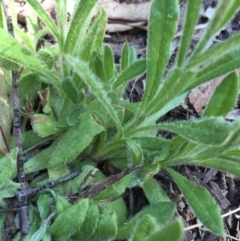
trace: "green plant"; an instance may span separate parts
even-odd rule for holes
[[[23,40],[24,46],[10,36],[5,29],[0,28],[0,55],[1,65],[6,71],[23,67],[20,78],[20,91],[23,122],[23,147],[26,152],[35,146],[50,140],[51,144],[37,154],[28,158],[24,165],[26,174],[43,171],[31,181],[30,187],[34,188],[61,178],[78,170],[82,170],[81,174],[70,181],[60,184],[54,189],[48,189],[41,192],[33,198],[29,197],[29,209],[31,228],[26,240],[110,240],[119,239],[142,240],[157,240],[166,236],[169,230],[176,230],[177,236],[169,236],[170,240],[180,240],[183,231],[179,221],[167,225],[173,217],[176,206],[166,195],[153,177],[159,171],[164,170],[172,177],[203,224],[216,235],[224,235],[223,224],[218,205],[208,191],[188,180],[173,169],[174,166],[188,164],[214,168],[240,176],[239,156],[240,130],[240,121],[226,122],[223,117],[234,107],[239,91],[239,77],[234,70],[240,67],[240,50],[239,45],[240,33],[208,49],[208,43],[212,38],[231,18],[240,6],[239,1],[220,1],[214,17],[210,21],[203,37],[190,57],[186,57],[188,49],[201,6],[202,0],[188,1],[185,22],[175,66],[163,78],[167,62],[170,56],[171,42],[176,30],[179,8],[178,0],[154,1],[150,10],[147,55],[146,59],[137,59],[135,49],[124,44],[120,66],[116,68],[112,51],[107,45],[102,49],[104,30],[107,20],[106,12],[101,8],[92,21],[98,0],[77,0],[69,25],[67,25],[66,0],[56,0],[57,26],[50,18],[36,0],[27,0],[45,24],[41,34],[36,35],[35,21],[28,21],[28,27],[31,34],[22,34],[15,24],[15,32]],[[213,95],[201,120],[156,124],[156,120],[182,102],[187,96],[189,91],[199,85],[221,75],[227,75]],[[16,174],[16,148],[12,145],[11,152],[1,158],[1,162],[6,163],[4,170],[0,175],[1,185],[1,207],[7,207],[4,198],[13,197],[20,184],[12,181]],[[141,186],[150,204],[131,219],[127,221],[127,211],[123,199],[118,197],[127,189],[136,186]],[[131,79],[146,71],[147,75],[146,87],[142,101],[138,103],[130,103],[122,98],[124,89]],[[122,171],[118,174],[107,178],[95,167],[98,162],[105,162],[114,166]],[[54,37],[56,44],[51,45],[46,42],[44,49],[36,50],[39,38],[47,31]],[[179,134],[170,141],[155,136],[159,129],[165,130]],[[72,205],[64,196],[70,194],[78,196]],[[2,128],[10,130],[10,122],[0,122]],[[34,108],[33,101],[37,102],[40,97],[41,110]],[[5,214],[1,214],[1,224],[3,228]],[[27,124],[30,119],[32,129],[27,129]],[[167,226],[160,230],[158,225]],[[224,103],[224,108],[220,105],[215,103]],[[4,27],[2,18],[0,26]],[[224,93],[227,86],[228,93]],[[227,98],[230,92],[231,99]],[[0,85],[5,83],[2,79]]]

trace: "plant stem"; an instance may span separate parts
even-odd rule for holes
[[[20,211],[21,234],[21,240],[24,240],[27,235],[29,231],[30,225],[28,214],[27,203],[27,197],[25,181],[24,164],[23,158],[22,139],[21,123],[20,106],[19,90],[18,86],[19,74],[17,70],[13,70],[12,73],[12,89],[13,107],[14,123],[14,127],[13,131],[15,138],[15,143],[18,150],[17,162],[18,180],[20,184],[20,189],[18,190],[16,195],[18,200]],[[8,10],[9,4],[4,0],[2,0],[3,7],[5,15],[7,22],[7,26],[9,34],[14,38],[14,31],[11,17]]]

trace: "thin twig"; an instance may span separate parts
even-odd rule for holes
[[[229,213],[227,213],[223,215],[221,215],[222,218],[227,217],[239,211],[240,211],[240,207],[238,208],[233,210],[228,212]],[[191,226],[184,228],[185,231],[194,229],[195,228],[199,228],[204,225],[200,223],[200,224],[191,225]]]
[[[54,181],[53,181],[41,186],[34,189],[32,189],[28,190],[27,197],[29,198],[31,196],[35,195],[41,191],[47,189],[49,189],[59,184],[73,179],[79,175],[82,171],[83,170],[79,170],[79,171],[74,172],[64,177],[58,179]]]
[[[21,122],[20,107],[20,103],[18,83],[19,77],[18,71],[14,70],[12,73],[12,93],[13,103],[14,127],[13,132],[14,134],[16,147],[18,148],[17,164],[18,176],[18,181],[20,184],[20,188],[17,192],[17,197],[19,205],[20,210],[21,232],[21,240],[24,240],[27,235],[29,231],[30,225],[28,214],[26,188],[25,182],[24,163],[23,159],[22,140]],[[5,15],[7,22],[7,26],[9,34],[14,38],[14,31],[11,17],[9,13],[8,4],[6,0],[2,0],[3,7]]]

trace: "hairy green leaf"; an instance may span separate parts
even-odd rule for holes
[[[93,198],[96,202],[98,201],[111,199],[119,196],[122,195],[122,194],[126,189],[127,188],[131,186],[132,180],[131,174],[129,174],[122,178],[118,181],[110,186],[105,188],[101,193]],[[94,186],[92,188],[94,191]]]
[[[150,234],[155,230],[157,229],[157,225],[155,220],[152,216],[148,215],[145,215],[145,216],[141,218],[139,222],[137,224],[135,228],[134,226],[133,232],[129,241],[137,241],[144,240],[144,238]]]
[[[59,215],[51,226],[50,231],[52,235],[52,237],[56,240],[63,241],[68,240],[69,237],[75,233],[80,228],[84,221],[86,216],[89,205],[89,200],[87,199],[82,199],[76,203],[68,209]]]
[[[90,205],[87,212],[86,217],[83,224],[80,229],[76,232],[74,236],[75,240],[81,241],[88,240],[94,233],[95,232],[98,225],[99,219],[99,213],[98,206],[95,204],[90,204]]]
[[[93,15],[95,8],[93,7],[97,4],[97,0],[77,0],[75,4],[74,11],[71,17],[70,25],[69,28],[65,42],[64,51],[64,53],[71,54],[78,53],[86,33],[87,28],[90,22]]]
[[[45,67],[51,70],[53,66],[55,61],[54,58],[53,53],[46,49],[40,49],[38,52],[38,57],[42,62]]]
[[[80,119],[77,125],[70,128],[66,133],[61,136],[59,140],[57,140],[57,144],[55,150],[53,151],[49,161],[49,166],[52,167],[58,167],[72,161],[90,144],[94,137],[102,131],[104,130],[102,126],[98,125],[94,120],[92,116],[88,113],[85,113]]]
[[[57,76],[56,76],[50,71],[44,68],[40,60],[32,53],[27,49],[24,47],[13,38],[4,30],[0,28],[0,37],[1,35],[0,44],[0,57],[7,60],[7,61],[11,61],[8,63],[18,64],[18,65],[26,67],[41,73],[47,76],[48,76],[54,80],[57,80]],[[49,82],[51,82],[50,79]]]
[[[172,202],[159,202],[146,207],[132,218],[130,221],[119,227],[117,237],[119,239],[126,239],[130,237],[133,229],[142,217],[143,217],[148,214],[154,217],[158,224],[162,224],[163,225],[168,223],[169,221],[173,216],[175,212],[175,204]]]
[[[237,102],[239,91],[239,78],[236,72],[233,72],[225,77],[221,82],[216,88],[205,109],[203,115],[204,117],[215,116],[222,116],[224,117],[233,109]]]
[[[159,118],[168,112],[173,109],[181,103],[187,98],[188,94],[188,92],[186,92],[181,95],[171,99],[165,106],[156,112],[149,116],[145,118],[143,122],[138,126],[138,128],[150,125],[154,125]],[[134,132],[137,133],[137,132],[138,131]]]
[[[150,13],[148,30],[147,65],[147,83],[143,98],[141,111],[144,112],[145,108],[148,103],[150,98],[156,94],[162,79],[168,59],[170,58],[171,41],[174,36],[176,29],[177,25],[177,21],[179,13],[179,4],[177,0],[163,0],[161,1],[153,1],[150,9]]]
[[[54,117],[43,114],[34,114],[32,118],[32,125],[34,132],[36,132],[39,136],[44,137],[46,137],[54,134],[58,132],[59,128],[57,127],[57,123]]]
[[[114,58],[113,53],[110,47],[111,46],[105,45],[104,48],[104,63],[103,61],[104,66],[104,70],[107,82],[111,82],[109,81],[113,78],[115,69]]]
[[[57,147],[57,143],[54,143],[49,147],[43,150],[36,155],[31,158],[26,162],[24,164],[24,170],[26,174],[33,172],[35,172],[41,170],[46,169],[48,164],[49,160],[50,159],[53,152],[56,148]]]
[[[235,34],[228,39],[222,42],[216,44],[202,54],[196,57],[187,64],[187,68],[194,68],[203,64],[204,64],[209,61],[214,59],[218,59],[220,57],[224,57],[226,53],[231,52],[229,51],[234,51],[234,49],[238,49],[239,48],[240,34]]]
[[[124,71],[129,65],[129,46],[128,42],[125,42],[122,49],[121,60],[121,71]]]
[[[189,46],[192,39],[192,33],[193,35],[195,25],[196,25],[199,18],[199,14],[202,6],[202,0],[193,1],[189,0],[187,2],[187,9],[185,15],[185,19],[183,27],[183,34],[181,38],[180,45],[178,48],[177,65],[179,67],[181,67],[183,65]]]
[[[158,125],[159,129],[165,130],[177,133],[178,134],[191,141],[204,144],[211,145],[220,145],[224,143],[227,139],[231,137],[234,131],[236,130],[234,125],[231,123],[226,122],[223,118],[219,117],[218,118],[210,117],[211,118],[207,118],[197,121],[183,121],[171,123],[163,123]]]
[[[73,78],[67,77],[62,80],[62,87],[64,91],[68,97],[73,103],[78,104],[78,90],[75,84],[72,79]]]
[[[18,183],[13,182],[11,179],[6,179],[6,181],[2,184],[0,184],[0,206],[2,207],[6,207],[5,198],[11,198],[17,195],[16,194],[16,193],[19,188],[20,188],[20,184]]]
[[[170,201],[168,197],[160,186],[160,185],[154,178],[150,178],[148,181],[144,182],[143,186],[143,190],[150,204],[161,202],[166,202]]]
[[[190,58],[191,59],[202,54],[202,53],[208,45],[211,39],[227,24],[238,10],[240,6],[240,3],[237,1],[227,1],[229,2],[224,1],[220,1],[218,5],[215,13],[213,17],[208,24],[208,25],[196,48],[194,52]]]
[[[70,208],[71,208],[71,203],[65,198],[59,195],[57,195],[56,198],[56,207],[58,214],[60,214],[66,211]]]
[[[44,239],[44,237],[47,231],[49,225],[45,222],[43,222],[39,229],[32,235],[31,240],[32,241],[43,241],[41,240],[45,241],[47,239]]]
[[[240,177],[240,164],[239,157],[233,157],[225,155],[221,155],[221,156],[209,159],[197,160],[193,160],[191,163],[195,165],[212,168],[225,172],[230,173],[236,176]]]
[[[39,209],[39,214],[43,222],[44,221],[46,220],[51,213],[51,205],[53,202],[54,201],[53,196],[48,193],[44,193],[40,195],[37,201],[38,211]]]
[[[55,9],[56,15],[59,31],[59,39],[58,44],[59,44],[61,49],[63,49],[64,43],[66,32],[67,13],[67,0],[56,0],[56,7],[55,5],[56,11]]]
[[[116,125],[117,129],[121,131],[121,123],[118,116],[115,111],[111,103],[109,98],[107,97],[107,93],[105,92],[103,87],[101,83],[97,80],[86,64],[78,59],[74,58],[70,56],[66,56],[66,60],[68,63],[80,77],[82,79],[92,92],[99,100],[103,105],[106,110],[109,114]]]
[[[2,185],[6,182],[10,180],[10,178],[14,177],[16,175],[17,171],[17,156],[18,150],[15,148],[11,150],[11,152],[4,157],[0,159],[1,164],[0,175],[0,185]]]
[[[168,241],[178,241],[182,240],[184,232],[183,231],[183,226],[181,221],[180,220],[176,220],[174,221],[163,228],[158,230],[155,232],[149,235],[147,238],[143,239],[143,241],[157,241],[161,240]]]
[[[93,52],[91,57],[90,60],[90,68],[93,72],[103,83],[106,82],[106,78],[104,70],[103,55],[100,51],[96,51],[98,52]]]
[[[100,213],[98,225],[93,236],[90,237],[89,241],[92,240],[114,240],[115,236],[116,238],[117,230],[117,225],[116,216],[115,212],[109,212],[104,208],[98,208],[100,209]]]
[[[187,92],[186,89],[189,84],[193,81],[196,75],[194,72],[180,69],[176,68],[169,72],[169,73],[164,83],[162,83],[159,89],[160,89],[156,96],[152,98],[149,102],[147,106],[146,113],[153,114],[159,111],[160,111],[174,99]]]
[[[125,85],[131,80],[139,75],[144,73],[146,70],[146,60],[144,59],[139,59],[141,60],[137,60],[127,67],[124,70],[114,81],[113,85],[113,89],[115,89],[119,86],[123,84],[125,84]]]
[[[107,23],[107,16],[105,11],[102,7],[88,30],[87,36],[84,39],[80,47],[80,49],[79,58],[84,61],[88,61],[89,60],[91,55],[94,51],[98,51],[101,50],[102,45],[104,36],[105,34],[105,27]]]
[[[220,208],[217,204],[216,202],[206,189],[198,186],[193,183],[186,178],[176,172],[172,169],[168,168],[165,168],[167,172],[171,175],[192,208],[195,213],[203,224],[204,225],[214,233],[218,235],[223,236],[224,233],[223,222],[221,215]]]
[[[238,68],[240,68],[240,47],[236,49],[229,52],[224,55],[219,57],[220,58],[215,59],[205,66],[198,71],[195,78],[187,87],[184,91],[188,91],[201,84],[208,81],[225,74],[230,72]]]

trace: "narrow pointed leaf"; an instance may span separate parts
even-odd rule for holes
[[[77,0],[75,4],[74,11],[74,12],[71,17],[70,25],[67,36],[65,41],[64,52],[65,53],[73,54],[74,52],[79,53],[79,49],[81,48],[81,45],[86,33],[87,28],[90,22],[93,15],[95,8],[93,7],[97,4],[98,0]]]
[[[146,61],[145,59],[142,59],[138,60],[133,63],[126,68],[125,69],[117,78],[114,82],[113,87],[113,89],[115,89],[119,86],[123,84],[125,84],[125,85],[131,80],[139,75],[144,73],[146,70]]]
[[[185,14],[185,18],[183,30],[183,36],[182,34],[180,45],[178,49],[177,64],[178,67],[182,66],[183,63],[187,53],[192,37],[194,30],[195,25],[196,25],[199,18],[199,14],[202,4],[202,0],[197,0],[193,1],[189,0],[187,2],[187,9]]]
[[[188,91],[192,89],[201,84],[220,76],[228,73],[236,69],[240,68],[240,47],[236,49],[231,51],[223,56],[219,56],[221,57],[215,59],[197,72],[195,79],[187,86],[184,91]]]
[[[216,44],[202,54],[196,57],[187,64],[188,69],[189,68],[192,68],[197,67],[213,59],[217,59],[221,56],[222,57],[226,56],[224,55],[229,52],[239,48],[240,35],[239,33],[234,35],[233,35],[226,40],[222,42]]]
[[[166,171],[171,175],[190,205],[197,216],[203,224],[204,225],[214,233],[218,235],[223,236],[224,233],[223,222],[221,215],[220,207],[218,206],[216,202],[206,189],[198,186],[193,183],[186,178],[176,172],[172,169],[166,167]]]
[[[125,176],[115,183],[110,186],[105,188],[100,194],[94,197],[94,201],[109,200],[113,198],[117,197],[123,194],[123,193],[126,189],[127,188],[131,185],[131,174]],[[93,188],[97,188],[95,187],[93,186]]]
[[[153,178],[150,179],[144,183],[143,188],[143,190],[150,204],[161,202],[166,202],[170,201],[168,197],[165,192],[164,192],[160,186],[160,184]]]
[[[41,241],[45,239],[43,239],[45,234],[46,233],[48,228],[48,224],[45,222],[43,222],[39,229],[33,234],[30,241]]]
[[[101,50],[104,37],[105,33],[105,29],[107,22],[107,16],[105,10],[101,8],[96,17],[91,25],[88,30],[87,36],[84,39],[80,47],[80,51],[79,55],[80,59],[84,61],[88,61],[91,55],[94,51],[98,51]]]
[[[124,71],[129,65],[129,47],[128,42],[124,42],[126,43],[123,45],[121,57],[121,71]]]
[[[154,1],[151,6],[150,13],[148,30],[147,65],[147,84],[143,99],[142,106],[142,112],[151,98],[155,95],[158,89],[162,79],[168,59],[170,58],[171,43],[175,33],[177,25],[177,21],[179,13],[179,4],[177,0],[164,0],[160,1]]]
[[[238,76],[235,71],[225,77],[221,82],[216,88],[210,100],[207,105],[203,114],[204,117],[215,116],[222,116],[224,117],[233,109],[237,102],[239,91],[239,84],[240,84]]]
[[[211,145],[219,145],[224,143],[229,138],[234,134],[235,128],[233,124],[225,121],[222,117],[217,118],[211,117],[212,118],[208,118],[198,121],[183,121],[171,123],[165,123],[159,124],[159,129],[165,130],[169,131],[174,132],[191,141],[204,144]]]
[[[128,161],[128,168],[143,164],[143,155],[142,150],[140,146],[137,142],[135,142],[130,139],[126,139],[125,142],[126,140],[126,146],[129,151],[131,155],[130,161]]]
[[[220,1],[217,7],[215,14],[208,24],[208,25],[195,50],[193,54],[190,58],[191,59],[201,54],[205,49],[208,45],[210,40],[227,24],[238,10],[240,6],[240,2],[238,1]]]
[[[189,84],[193,82],[196,73],[192,72],[193,71],[188,71],[177,68],[175,68],[169,73],[167,78],[164,83],[160,87],[160,89],[156,96],[154,97],[148,102],[147,107],[145,112],[150,113],[148,114],[153,114],[165,107],[166,105],[174,99],[187,92],[185,90]]]
[[[188,95],[188,92],[185,93],[181,94],[181,95],[171,99],[168,103],[164,105],[164,107],[159,110],[146,118],[144,120],[139,126],[140,127],[142,127],[150,125],[154,125],[158,119],[168,112],[173,109],[180,104],[184,102],[184,99],[185,101]]]
[[[54,240],[63,241],[68,240],[68,238],[76,232],[81,226],[85,219],[89,205],[89,200],[87,199],[81,199],[80,201],[76,203],[71,207],[59,215],[51,226],[50,231]]]
[[[137,60],[137,52],[134,46],[130,46],[129,49],[129,64],[131,64]]]
[[[73,103],[78,104],[78,90],[73,81],[72,78],[68,77],[67,77],[62,80],[62,87],[65,93],[68,97]]]
[[[96,96],[103,105],[106,110],[109,114],[119,130],[121,130],[121,123],[118,116],[113,107],[102,85],[96,78],[85,63],[76,58],[74,58],[70,56],[66,56],[66,60],[68,63],[80,77],[85,83],[89,88],[92,93]]]
[[[104,83],[106,82],[106,78],[104,70],[103,56],[101,52],[100,51],[98,52],[93,52],[93,53],[90,59],[90,68],[97,77]]]
[[[67,0],[56,0],[56,13],[57,21],[59,29],[59,39],[60,41],[58,42],[61,47],[59,48],[63,49],[64,42],[65,38],[66,31],[67,13]]]
[[[234,157],[229,157],[225,155],[221,155],[220,157],[216,157],[211,159],[197,160],[190,162],[193,163],[195,165],[212,168],[225,172],[230,173],[238,177],[240,177],[240,161],[239,157],[233,158]]]
[[[104,70],[107,81],[108,83],[111,80],[114,74],[115,67],[114,62],[114,58],[113,53],[111,49],[108,45],[105,45],[104,48]]]

